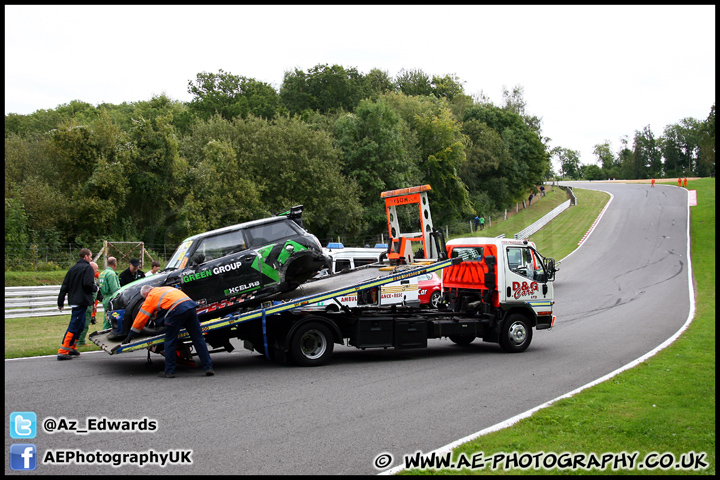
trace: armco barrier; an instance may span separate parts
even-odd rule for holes
[[[537,221],[528,227],[517,233],[514,236],[515,239],[523,239],[528,237],[542,228],[554,218],[568,208],[572,201],[569,199],[557,207]]]
[[[66,302],[63,312],[59,311],[57,305],[57,299],[61,285],[55,285],[53,286],[42,286],[32,287],[28,286],[12,287],[5,287],[5,318],[19,318],[64,315],[70,315],[71,309]],[[104,311],[101,303],[98,301],[98,313]]]

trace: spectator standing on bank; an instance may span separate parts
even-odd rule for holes
[[[117,267],[117,259],[114,257],[108,257],[107,261],[108,267],[99,275],[99,281],[100,293],[102,297],[102,302],[105,314],[105,318],[103,324],[102,330],[111,328],[111,324],[108,317],[110,310],[109,301],[113,294],[121,288],[119,281],[118,276],[115,270]]]
[[[479,216],[476,215],[475,219],[474,217],[474,223],[476,230],[478,230],[480,225],[480,221]]]
[[[545,189],[544,185],[542,185],[540,186],[541,196],[545,196]]]
[[[57,360],[67,360],[80,354],[75,346],[84,327],[87,308],[93,304],[93,293],[97,291],[97,287],[94,281],[94,271],[90,263],[92,259],[92,252],[86,248],[82,248],[79,253],[79,260],[68,271],[62,283],[58,297],[58,310],[63,311],[66,296],[72,309],[71,318],[67,329],[62,339],[61,346],[58,351]]]
[[[138,259],[132,258],[129,262],[129,267],[120,274],[119,277],[120,286],[124,286],[138,279],[145,277],[145,273],[140,269],[140,263]]]
[[[95,318],[96,314],[97,299],[99,291],[99,286],[98,290],[93,293],[93,303],[91,307],[87,309],[85,319],[85,325],[78,339],[77,346],[82,346],[86,344],[86,336],[89,328],[89,324],[95,324],[96,322]],[[98,285],[99,271],[97,263],[93,262],[90,262],[94,272],[94,282],[96,286]]]
[[[155,260],[151,263],[151,271],[145,274],[145,278],[156,274],[159,270],[161,265],[159,261]]]
[[[480,229],[483,230],[484,230],[484,227],[485,221],[484,217],[480,217],[479,221],[480,223]]]

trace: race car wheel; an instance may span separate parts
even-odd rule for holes
[[[441,293],[438,291],[434,291],[431,295],[429,303],[430,307],[433,308],[437,309],[440,301]]]

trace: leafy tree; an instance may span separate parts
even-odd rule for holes
[[[475,104],[473,97],[464,94],[460,94],[454,96],[449,102],[449,107],[454,117],[457,121],[462,122],[465,114],[466,110],[471,107]]]
[[[127,197],[126,202],[128,213],[131,213],[137,235],[144,236],[150,242],[155,242],[166,237],[165,230],[158,220],[164,217],[182,192],[178,183],[185,171],[185,161],[180,157],[178,141],[172,121],[172,113],[149,118],[141,117],[135,119],[133,128],[129,134],[133,144],[132,161],[127,165],[125,173],[131,193]]]
[[[363,84],[364,88],[363,98],[368,98],[375,99],[380,95],[392,92],[396,89],[392,79],[387,72],[377,69],[372,69],[364,78]]]
[[[623,166],[626,178],[633,179],[642,179],[652,177],[657,177],[662,175],[662,155],[653,133],[648,125],[641,131],[636,131],[635,135],[633,152],[629,162]]]
[[[685,118],[677,124],[672,124],[665,127],[664,134],[657,142],[662,152],[665,162],[664,166],[668,176],[684,176],[693,174],[694,168],[698,163],[700,151],[699,141],[700,123],[696,120],[692,118]]]
[[[88,125],[93,123],[97,119],[100,112],[96,107],[86,102],[79,100],[74,100],[66,104],[59,105],[56,109],[57,114],[64,119],[74,119],[79,124],[83,124]]]
[[[22,244],[27,243],[29,238],[28,233],[28,218],[23,205],[18,199],[5,197],[5,243],[17,243]]]
[[[328,113],[336,112],[341,110],[350,111],[362,100],[366,92],[364,78],[355,68],[345,68],[339,65],[318,65],[309,69],[307,73],[297,69],[292,72],[286,70],[279,95],[282,105],[292,114],[299,114],[306,110]],[[379,75],[374,74],[374,79]]]
[[[502,138],[507,152],[516,162],[511,174],[517,175],[512,190],[513,201],[523,198],[526,192],[542,182],[550,168],[550,156],[537,131],[527,123],[523,117],[514,111],[497,107],[491,104],[482,104],[473,106],[465,111],[464,122],[472,120],[483,122],[496,131]]]
[[[59,231],[66,236],[68,241],[77,241],[81,238],[87,241],[104,238],[111,232],[125,204],[128,166],[131,162],[133,149],[128,147],[128,137],[120,131],[105,112],[101,112],[99,118],[93,126],[77,125],[74,121],[63,125],[53,134],[53,153],[58,162],[58,168],[65,174],[52,183],[60,186],[58,195],[65,198],[61,201],[53,199],[67,209],[59,226]],[[44,188],[38,182],[36,188]]]
[[[608,177],[605,177],[601,168],[597,165],[591,164],[589,165],[584,165],[581,167],[582,173],[582,177],[587,180],[602,180]]]
[[[620,178],[633,178],[629,176],[632,172],[628,172],[632,159],[633,151],[629,148],[628,139],[627,135],[623,135],[620,139],[621,146],[618,152],[617,157],[620,164]],[[611,178],[617,178],[616,176]]]
[[[384,100],[372,101],[363,99],[353,113],[342,116],[336,124],[336,143],[344,153],[343,173],[357,182],[361,191],[360,200],[365,209],[365,220],[371,232],[382,231],[386,221],[384,207],[379,199],[382,191],[406,187],[415,184],[420,180],[416,165],[406,151],[407,127],[399,115]]]
[[[256,219],[272,214],[262,203],[261,188],[250,175],[248,162],[238,153],[240,149],[250,148],[255,132],[266,123],[256,117],[228,121],[216,114],[207,121],[201,121],[193,125],[190,135],[185,136],[179,143],[180,157],[187,160],[184,173],[180,173],[180,193],[168,212],[164,223],[168,225],[168,236],[178,241],[188,236],[212,229]]]
[[[248,130],[247,148],[237,149],[239,161],[248,163],[248,174],[259,186],[260,198],[266,209],[273,214],[283,211],[292,206],[301,204],[305,206],[303,220],[307,229],[321,237],[333,232],[360,232],[362,228],[362,209],[358,199],[359,191],[356,183],[342,174],[341,152],[333,147],[331,136],[323,131],[314,131],[298,119],[281,117],[271,123],[254,120],[246,122],[235,121],[237,125]]]
[[[456,97],[460,95],[464,95],[464,89],[462,84],[463,82],[454,74],[452,75],[446,75],[442,77],[438,76],[433,76],[432,80],[433,94],[439,98],[447,98],[450,102]]]
[[[579,155],[579,152],[561,147],[555,147],[551,152],[552,156],[558,159],[561,166],[561,177],[575,180],[579,179],[581,175]]]
[[[594,145],[593,149],[593,153],[596,158],[596,163],[598,163],[603,170],[608,171],[614,166],[615,162],[615,157],[611,149],[610,142],[606,140],[601,144]]]
[[[700,150],[697,166],[697,174],[701,176],[709,176],[715,174],[715,104],[713,104],[707,119],[699,126],[698,139],[698,143]]]
[[[519,115],[531,129],[539,135],[541,134],[541,118],[527,114],[526,109],[527,104],[524,98],[524,87],[520,85],[516,85],[511,92],[504,87],[502,94],[505,104],[503,108]]]
[[[509,154],[499,133],[483,122],[473,119],[463,123],[463,132],[469,138],[469,143],[466,149],[466,159],[460,171],[461,178],[468,188],[474,212],[486,215],[505,207],[521,194],[520,190],[516,187],[519,183],[515,177],[518,172],[517,163]]]
[[[450,101],[457,96],[464,94],[463,83],[456,75],[432,76],[432,78],[421,69],[413,69],[409,70],[401,69],[395,80],[396,90],[408,96],[424,96],[433,95],[438,98],[446,98]]]
[[[421,183],[431,185],[432,189],[428,196],[433,206],[433,216],[436,222],[448,221],[469,215],[471,211],[467,188],[460,178],[459,171],[465,159],[465,146],[467,138],[462,131],[461,124],[454,119],[446,99],[439,99],[432,96],[423,97],[417,96],[410,97],[402,94],[389,94],[382,98],[395,109],[409,126],[409,133],[415,138],[410,138],[408,144],[415,146],[407,149],[419,169]]]
[[[19,135],[26,135],[32,131],[32,121],[30,116],[11,113],[5,116],[5,138],[12,134]]]
[[[617,156],[613,152],[611,148],[610,142],[606,140],[604,143],[595,145],[593,151],[596,158],[596,162],[600,165],[603,178],[616,178],[620,176],[622,164]]]
[[[396,76],[395,81],[396,87],[398,91],[408,96],[425,96],[434,94],[430,77],[420,69],[415,69],[409,70],[401,69]]]
[[[205,72],[198,73],[195,81],[188,81],[188,93],[192,94],[193,98],[189,104],[190,111],[199,117],[206,120],[216,113],[229,120],[238,117],[245,118],[250,114],[270,119],[276,115],[279,105],[279,96],[273,87],[263,82],[225,72],[221,68],[217,74]]]

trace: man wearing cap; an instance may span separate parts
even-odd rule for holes
[[[124,270],[119,276],[119,280],[120,286],[124,286],[138,279],[145,277],[145,273],[139,269],[140,263],[138,259],[132,258],[130,260],[128,269]]]
[[[176,358],[178,335],[182,327],[186,329],[194,345],[207,376],[214,376],[212,364],[196,311],[197,304],[181,290],[169,286],[155,287],[144,285],[141,289],[141,295],[145,299],[133,322],[133,326],[122,344],[130,343],[135,337],[139,336],[151,317],[155,315],[158,323],[163,323],[166,328],[164,345],[165,357],[165,369],[159,376],[166,378],[175,378]]]

